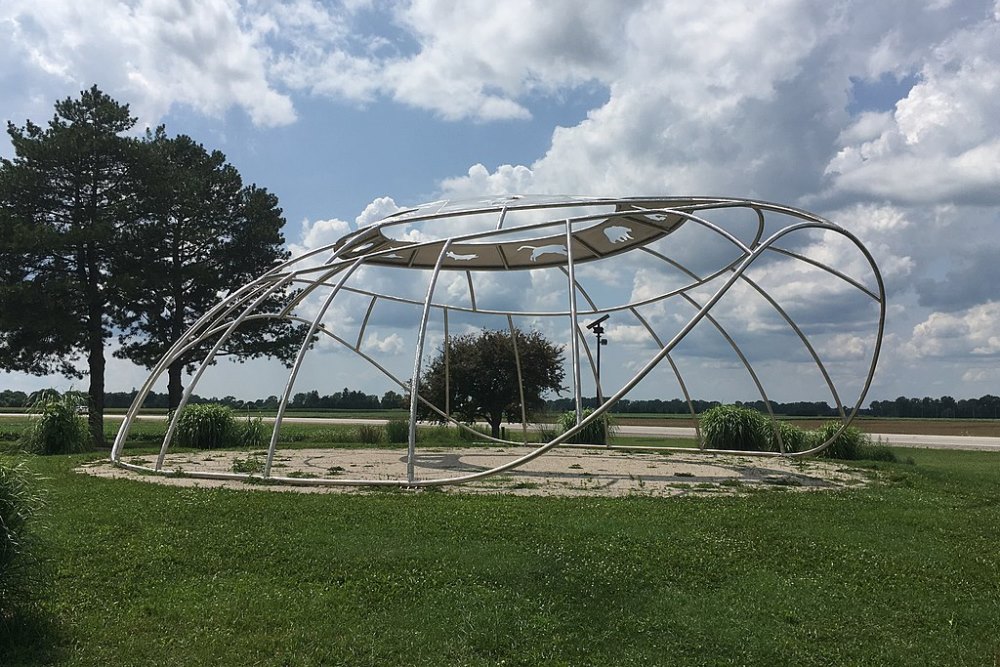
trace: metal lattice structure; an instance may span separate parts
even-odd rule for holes
[[[175,343],[152,371],[127,414],[112,449],[112,462],[131,469],[160,474],[180,417],[199,382],[231,335],[247,322],[273,317],[304,324],[307,331],[280,395],[262,477],[289,484],[425,486],[466,482],[515,468],[570,440],[645,381],[665,375],[697,418],[685,359],[717,357],[724,349],[735,369],[747,379],[770,413],[771,403],[764,379],[744,338],[780,349],[762,358],[786,357],[807,370],[838,411],[843,430],[853,420],[871,384],[881,346],[885,316],[885,290],[879,270],[869,251],[846,229],[805,211],[766,202],[719,198],[598,198],[516,196],[469,202],[435,202],[399,212],[291,260],[226,296]],[[469,428],[450,416],[450,405],[435,405],[420,391],[421,370],[437,339],[446,347],[455,330],[467,331],[498,323],[513,334],[520,327],[562,332],[577,426],[535,445],[528,445],[528,420],[521,397],[521,438],[496,442],[527,447],[492,468],[435,478],[416,477],[418,402],[459,428]],[[275,474],[274,462],[288,405],[306,360],[333,346],[370,364],[410,398],[405,478],[290,478]],[[166,369],[191,347],[214,340],[212,350],[196,369],[171,420],[154,466],[122,461],[123,448],[140,406]],[[611,316],[617,324],[607,336],[626,335],[647,358],[634,359],[626,380],[613,390],[601,388],[599,353],[588,341],[587,322]],[[382,319],[412,337],[412,363],[394,369],[388,356],[369,344]],[[802,327],[793,316],[815,307],[816,298],[828,302],[834,315]],[[854,366],[848,377],[853,390],[847,402],[829,368],[843,366],[847,357]],[[680,356],[681,347],[707,329],[716,348]],[[808,456],[820,452],[831,440],[803,452],[786,451],[775,428],[780,451],[755,453],[772,456]],[[583,409],[585,387],[592,387],[604,402],[587,416]],[[262,312],[262,305],[285,293],[292,295],[278,312]],[[191,476],[245,479],[245,473],[195,472]],[[841,316],[865,336],[843,334],[837,321]],[[328,362],[331,387],[342,384],[335,362]],[[834,362],[821,359],[821,347],[834,350]],[[831,266],[831,257],[847,266]]]

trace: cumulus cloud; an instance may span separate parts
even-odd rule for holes
[[[365,340],[363,348],[366,351],[377,351],[385,354],[396,355],[402,353],[405,348],[405,344],[401,336],[396,333],[392,333],[382,338],[374,333],[368,335]]]
[[[359,216],[355,219],[355,223],[358,228],[366,226],[383,219],[402,210],[391,197],[379,197],[369,203]]]
[[[334,243],[351,231],[351,225],[345,221],[337,219],[323,219],[314,221],[303,220],[301,224],[300,242],[289,244],[293,256],[299,255],[307,251],[326,246]]]
[[[972,307],[958,313],[935,312],[914,328],[908,346],[912,353],[920,357],[938,357],[968,355],[979,356],[993,356],[1000,355],[1000,301],[990,301]]]
[[[969,28],[958,30],[928,50],[919,67],[920,80],[904,99],[898,100],[892,113],[862,115],[840,135],[841,149],[825,168],[837,190],[919,203],[946,200],[959,202],[996,204],[1000,199],[1000,140],[996,137],[1000,128],[1000,24],[994,12]]]
[[[50,90],[73,93],[96,82],[105,90],[132,100],[132,109],[144,124],[154,125],[174,104],[187,105],[203,113],[217,117],[233,106],[242,107],[256,124],[264,126],[284,125],[297,119],[290,97],[273,87],[267,77],[268,50],[243,8],[229,0],[178,3],[170,0],[140,0],[128,3],[99,0],[84,4],[51,0],[36,2],[13,0],[0,8],[0,21],[10,39],[7,49],[16,57],[3,68],[6,75],[27,64],[40,75],[34,84],[43,86],[47,98]]]

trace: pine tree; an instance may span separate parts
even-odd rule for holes
[[[135,141],[125,135],[136,124],[127,105],[118,104],[96,87],[56,103],[54,116],[45,129],[28,121],[23,128],[8,122],[7,130],[15,152],[14,160],[0,159],[0,341],[0,367],[41,375],[57,372],[77,379],[85,374],[76,363],[83,359],[89,380],[90,430],[96,444],[103,445],[105,345],[111,334],[111,315],[117,305],[118,288],[113,270],[120,230],[135,217]]]

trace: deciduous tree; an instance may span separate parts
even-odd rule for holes
[[[561,392],[564,375],[562,348],[548,341],[539,331],[526,333],[515,329],[517,352],[515,356],[514,337],[509,331],[484,330],[478,333],[449,338],[447,352],[447,365],[444,345],[421,376],[419,394],[441,409],[445,409],[446,385],[450,395],[448,403],[450,412],[464,421],[486,420],[490,425],[493,437],[499,437],[503,419],[520,421],[521,416],[517,361],[519,357],[526,414],[530,415],[544,406],[543,396],[547,391]],[[440,415],[419,403],[418,413],[421,418],[440,420]]]

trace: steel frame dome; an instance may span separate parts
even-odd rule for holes
[[[737,284],[756,296],[799,342],[838,410],[842,430],[853,420],[871,385],[881,346],[886,312],[884,283],[872,255],[850,231],[806,211],[769,202],[713,197],[641,197],[619,198],[513,196],[462,202],[438,201],[401,211],[344,236],[339,241],[295,257],[221,299],[176,342],[153,369],[127,413],[112,448],[111,459],[118,467],[165,475],[164,460],[187,401],[227,340],[243,323],[269,317],[305,324],[307,330],[280,397],[262,476],[278,483],[317,485],[388,485],[414,487],[461,483],[510,470],[563,444],[603,415],[665,360],[692,415],[697,417],[688,384],[672,353],[699,324],[716,330],[750,378],[775,423],[767,389],[735,335],[711,312]],[[469,428],[450,416],[450,405],[432,405],[419,387],[431,320],[442,323],[445,343],[450,338],[449,318],[505,320],[513,336],[515,318],[534,322],[565,321],[576,426],[493,468],[443,478],[420,478],[415,474],[417,407],[419,401],[459,428]],[[280,433],[297,378],[318,338],[336,343],[374,366],[410,397],[406,478],[293,478],[273,474]],[[753,279],[751,269],[766,257],[811,268],[874,307],[870,345],[861,356],[865,372],[855,401],[846,403],[806,331],[792,318],[788,308]],[[646,334],[656,351],[599,407],[584,418],[582,371],[589,367],[599,396],[604,396],[583,321],[606,315],[623,316]],[[170,422],[154,466],[122,460],[123,448],[143,402],[168,367],[196,344],[214,340],[212,350],[197,367]],[[387,303],[408,307],[416,334],[411,375],[407,379],[362,346],[376,309]],[[591,266],[620,266],[641,262],[657,262],[687,282],[603,304],[596,288],[583,285],[579,276]],[[483,302],[482,286],[499,275],[543,277],[549,282],[564,282],[566,291],[560,307],[547,309],[504,307]],[[789,244],[799,235],[817,231],[834,235],[856,250],[868,275],[857,277]],[[730,253],[711,270],[696,270],[671,252],[671,235],[695,226]],[[367,300],[367,311],[356,318],[357,332],[325,320],[332,306],[349,295]],[[683,303],[693,314],[666,335],[643,311],[669,302]],[[413,293],[412,280],[366,283],[364,271],[378,268],[420,276],[427,288],[422,297]],[[786,452],[777,428],[778,452],[733,452],[700,448],[701,452],[801,457],[817,454],[834,439],[803,452]],[[296,291],[278,312],[261,312],[262,304],[288,288]],[[439,286],[442,276],[458,277],[463,296],[443,295]],[[191,477],[245,479],[249,474],[189,470]],[[742,221],[735,232],[711,217],[736,212]],[[505,445],[527,445],[527,421],[522,393],[522,440],[497,440]],[[770,230],[774,218],[782,225]]]

